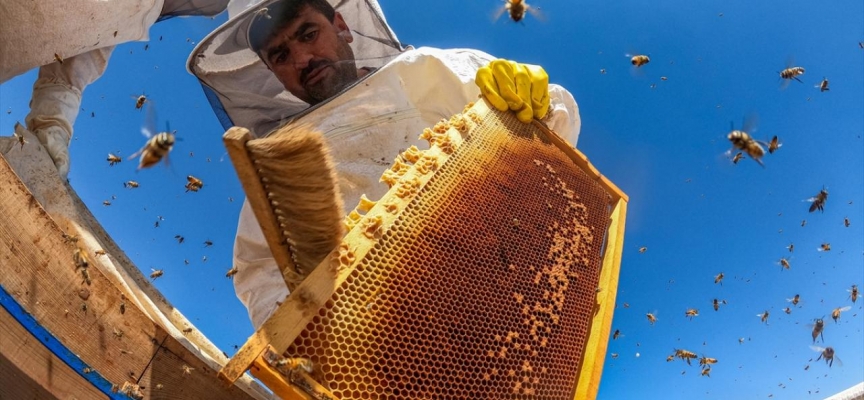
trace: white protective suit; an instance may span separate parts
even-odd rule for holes
[[[493,60],[492,56],[479,51],[465,49],[443,50],[430,48],[405,51],[340,94],[317,106],[301,117],[300,121],[311,124],[324,134],[335,162],[344,206],[352,210],[364,192],[371,199],[380,198],[388,189],[386,185],[377,181],[394,157],[412,145],[424,148],[429,147],[418,138],[423,129],[462,110],[467,103],[477,100],[480,92],[474,81],[477,69]],[[289,293],[256,219],[248,203],[244,203],[240,216],[234,250],[234,266],[239,270],[234,277],[234,285],[238,297],[247,308],[252,323],[256,329],[262,325]],[[558,85],[550,85],[550,103],[548,125],[571,143],[576,144],[580,127],[578,108],[571,94]],[[365,66],[364,62],[358,58],[357,67]],[[224,107],[230,117],[230,107]]]
[[[35,67],[41,67],[33,89],[30,105],[30,112],[25,118],[26,128],[36,136],[52,158],[61,176],[65,177],[69,168],[68,149],[84,89],[103,74],[115,45],[131,41],[145,41],[149,39],[149,29],[155,22],[176,16],[197,15],[215,16],[226,8],[228,0],[62,0],[47,1],[3,0],[0,4],[0,84]],[[63,59],[62,63],[55,60],[55,55]]]

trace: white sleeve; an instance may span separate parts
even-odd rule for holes
[[[234,284],[236,295],[247,309],[252,324],[256,330],[271,316],[278,306],[277,302],[282,302],[289,293],[287,286],[266,241],[248,201],[244,201],[240,214],[234,248],[234,265],[238,270],[234,278]]]
[[[574,147],[576,147],[581,128],[581,120],[578,106],[572,94],[561,86],[556,84],[549,84],[550,100],[550,105],[546,120],[548,127],[557,133]]]

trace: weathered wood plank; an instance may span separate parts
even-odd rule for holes
[[[3,335],[0,339],[0,399],[47,399],[51,398],[66,399],[106,399],[107,397],[43,345],[12,317],[4,308],[0,307],[0,331]]]
[[[184,398],[241,399],[253,397],[236,387],[226,388],[219,384],[214,371],[203,367],[203,361],[174,338],[165,339],[167,333],[143,312],[129,301],[121,311],[121,290],[97,268],[100,258],[89,252],[88,285],[72,256],[80,244],[64,239],[63,231],[32,196],[9,167],[5,160],[0,157],[0,222],[0,264],[3,268],[0,283],[13,298],[45,328],[107,380],[119,386],[126,381],[135,382],[142,374],[150,380],[155,371],[182,371],[182,365],[202,366],[198,371],[201,379],[189,380],[183,385]],[[164,346],[172,349],[177,356],[149,362],[164,339]],[[0,331],[0,337],[6,337],[6,331]]]

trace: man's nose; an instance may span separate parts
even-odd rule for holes
[[[301,71],[307,67],[309,63],[314,57],[313,53],[305,46],[297,46],[297,48],[291,50],[293,57],[293,62],[295,70]]]

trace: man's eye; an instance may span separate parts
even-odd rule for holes
[[[308,42],[314,39],[317,35],[318,31],[316,30],[312,30],[305,32],[301,37],[301,41],[306,42]]]
[[[287,51],[282,51],[278,52],[275,57],[273,63],[276,64],[281,64],[287,61],[288,56]]]

